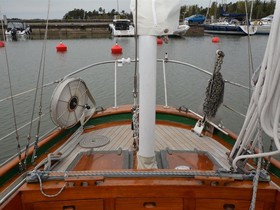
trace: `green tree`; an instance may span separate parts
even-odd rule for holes
[[[103,10],[102,6],[101,8],[100,6],[98,10],[99,12],[100,14]]]
[[[77,9],[75,8],[74,10],[70,11],[64,15],[63,19],[83,19],[85,15],[85,11],[82,9]]]

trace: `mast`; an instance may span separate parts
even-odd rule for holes
[[[131,9],[133,14],[134,22],[137,28],[137,34],[139,37],[139,150],[137,156],[137,169],[148,169],[157,168],[157,165],[155,155],[155,144],[156,100],[156,84],[157,50],[156,37],[171,34],[178,29],[179,23],[180,0],[142,0],[137,2],[137,0],[131,0]]]
[[[156,97],[156,81],[157,55],[156,36],[145,36],[143,35],[139,37],[139,102],[139,140],[138,163],[138,168],[157,168],[155,158],[155,119]]]

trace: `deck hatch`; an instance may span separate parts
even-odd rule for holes
[[[216,170],[223,167],[214,159],[214,158],[211,154],[206,151],[200,151],[196,150],[192,151],[176,150],[162,150],[157,153],[157,160],[159,168],[168,169],[194,170],[200,170],[205,171],[212,170]]]
[[[67,171],[90,171],[99,170],[130,169],[133,167],[133,154],[127,150],[123,150],[119,149],[120,150],[110,151],[94,151],[82,152],[78,154],[70,165],[67,169]]]

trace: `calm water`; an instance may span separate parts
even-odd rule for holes
[[[184,61],[212,72],[214,65],[215,53],[217,49],[223,50],[225,54],[224,62],[221,71],[225,79],[248,86],[248,38],[235,36],[221,36],[221,41],[218,45],[211,42],[211,36],[202,36],[200,37],[188,37],[184,39],[170,39],[168,43],[158,46],[158,58],[164,58],[165,52],[169,54],[169,59]],[[68,47],[67,53],[57,53],[55,47],[61,40],[48,40],[47,45],[45,75],[45,83],[52,82],[84,66],[97,62],[129,57],[134,59],[134,38],[119,38],[118,42],[123,48],[123,56],[116,57],[110,54],[110,50],[116,40],[105,38],[93,39],[63,40]],[[16,94],[34,88],[36,84],[43,42],[42,40],[26,40],[28,41],[10,42],[6,43],[6,48],[8,55],[8,62],[12,79],[13,93]],[[204,99],[204,93],[209,77],[206,75],[187,67],[168,64],[166,69],[167,75],[168,103],[176,107],[183,105],[197,112]],[[76,76],[85,80],[95,98],[97,105],[105,107],[112,106],[114,102],[114,76],[113,65],[107,65],[91,69]],[[133,103],[132,95],[134,67],[132,64],[118,69],[118,104]],[[248,103],[248,91],[226,84],[224,103],[245,114]],[[30,121],[35,92],[31,92],[15,99],[15,109],[17,116],[16,120],[19,127]],[[0,102],[0,121],[1,125],[0,136],[5,136],[14,130],[11,101]],[[239,115],[223,107],[219,113],[225,126],[238,133],[241,128],[244,119]],[[265,49],[268,36],[252,36],[251,41],[254,65],[255,68],[260,65]],[[7,73],[5,54],[4,48],[0,48],[0,69],[1,73],[0,82],[0,100],[10,95]],[[49,103],[54,86],[44,88],[43,109],[44,116],[40,133],[50,130],[54,126],[49,117]],[[15,153],[17,144],[14,135],[0,141],[0,163]],[[158,64],[157,91],[157,103],[164,104],[162,64]],[[21,148],[26,145],[29,126],[19,132]],[[35,136],[37,121],[33,125],[32,136]],[[34,115],[38,117],[38,107]]]

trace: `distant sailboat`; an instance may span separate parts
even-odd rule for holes
[[[224,9],[222,7],[221,12],[221,17],[219,21],[214,23],[207,24],[206,22],[204,25],[204,31],[205,33],[218,34],[241,35],[252,35],[256,33],[258,28],[254,25],[249,24],[246,24],[246,15],[244,14],[236,14],[228,13],[224,12]]]

